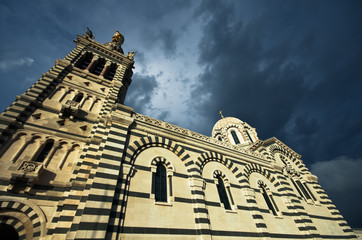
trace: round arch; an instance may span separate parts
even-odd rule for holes
[[[160,156],[155,158],[150,162],[150,166],[157,167],[157,164],[161,164],[165,165],[166,169],[169,171],[173,172],[174,170],[174,168],[170,161],[169,162],[166,158],[162,157],[161,158]]]
[[[266,169],[259,165],[252,163],[253,164],[249,164],[244,167],[243,181],[243,187],[250,187],[249,179],[251,174],[255,172],[261,174],[271,182],[277,190],[278,192],[282,192],[281,186],[282,188],[282,186],[272,174]]]
[[[34,203],[28,200],[24,200],[12,198],[8,198],[0,197],[0,209],[5,210],[0,215],[0,222],[6,224],[12,225],[19,235],[19,239],[37,239],[45,235],[45,228],[46,218],[42,210]],[[23,224],[30,220],[30,226],[26,226]]]
[[[286,159],[283,160],[291,161],[294,165],[298,167],[302,173],[304,172],[308,172],[308,170],[304,163],[299,159],[293,154],[289,152],[289,151],[282,147],[277,144],[274,144],[269,147],[270,151],[270,153],[274,161],[276,160],[274,156],[278,153]]]
[[[194,164],[193,163],[193,162],[190,158],[189,154],[186,153],[184,148],[178,144],[173,141],[163,137],[154,136],[150,136],[148,137],[143,137],[134,141],[127,149],[125,156],[125,163],[130,165],[133,166],[135,161],[135,160],[140,153],[146,149],[153,147],[161,147],[169,150],[174,153],[181,159],[185,166],[189,174],[191,171],[190,165]]]
[[[195,160],[196,169],[194,170],[198,176],[202,176],[203,169],[205,165],[209,162],[213,161],[218,162],[222,164],[228,168],[234,175],[239,183],[241,184],[243,180],[241,175],[243,175],[237,166],[233,164],[233,162],[229,159],[224,157],[222,154],[214,152],[204,152]]]
[[[219,170],[215,170],[213,173],[213,178],[216,179],[218,177],[220,177],[225,181],[229,182],[228,178],[226,176],[223,172]]]

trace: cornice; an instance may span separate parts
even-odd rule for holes
[[[84,46],[92,48],[107,55],[107,56],[115,59],[123,63],[127,63],[125,64],[130,65],[134,64],[134,61],[128,58],[128,57],[121,53],[114,50],[108,49],[105,45],[100,43],[96,41],[80,35],[77,35],[77,39],[75,41],[77,45],[84,45]]]
[[[172,133],[178,135],[182,138],[189,137],[189,138],[198,140],[210,144],[215,146],[213,147],[220,147],[232,150],[251,156],[255,157],[260,159],[267,160],[264,155],[252,151],[247,148],[223,142],[196,132],[162,121],[138,113],[134,113],[133,116],[138,122],[145,123]]]
[[[301,155],[297,153],[285,144],[275,137],[274,137],[267,139],[263,141],[264,140],[259,140],[249,147],[250,150],[254,151],[258,148],[262,146],[268,146],[275,143],[276,144],[283,148],[286,152],[290,153],[290,154],[298,159],[301,159],[302,155]]]

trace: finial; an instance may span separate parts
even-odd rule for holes
[[[221,116],[222,120],[224,117],[222,114],[222,110],[219,111],[219,112]]]

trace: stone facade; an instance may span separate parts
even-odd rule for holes
[[[266,140],[260,140],[255,129],[238,119],[229,117],[220,119],[215,125],[210,137],[155,119],[134,112],[132,108],[123,104],[128,88],[131,83],[134,52],[124,56],[119,40],[123,42],[123,36],[117,35],[112,42],[101,44],[93,40],[93,33],[89,32],[76,38],[76,46],[64,59],[56,60],[54,67],[46,73],[25,93],[19,96],[0,116],[1,145],[0,152],[1,169],[0,180],[0,229],[3,235],[15,239],[240,239],[356,239],[354,233],[318,183],[318,178],[310,173],[298,154],[274,137]]]

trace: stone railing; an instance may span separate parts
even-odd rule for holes
[[[250,155],[260,158],[265,159],[267,158],[264,155],[251,151],[244,147],[223,142],[211,137],[206,136],[202,134],[188,130],[163,121],[152,118],[138,113],[135,113],[135,119],[155,126],[170,130],[174,132],[198,139],[204,141],[224,147],[230,149],[234,150]]]

